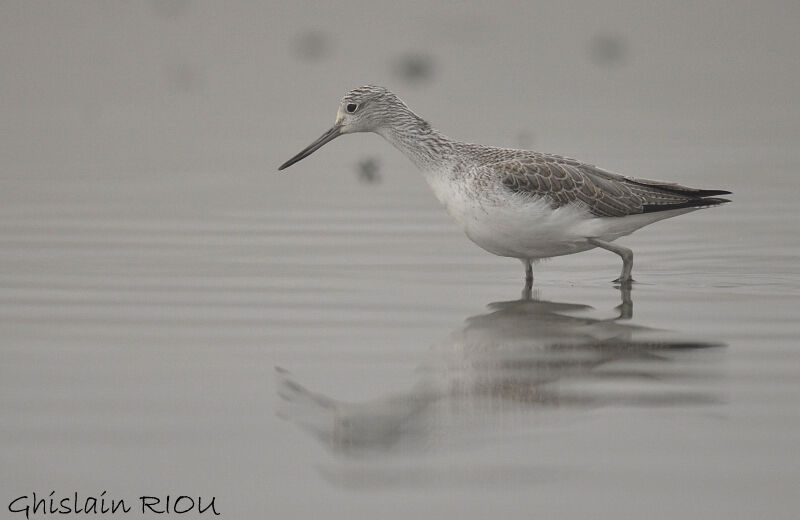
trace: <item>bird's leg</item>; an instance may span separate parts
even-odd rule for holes
[[[631,250],[627,248],[597,239],[589,238],[588,240],[591,244],[615,253],[621,257],[623,261],[623,267],[620,277],[613,281],[621,283],[630,283],[632,280],[631,275],[633,260],[633,254]]]
[[[525,267],[525,284],[524,288],[522,292],[522,299],[530,300],[532,298],[533,276],[533,272],[532,263],[530,259],[524,259],[523,263]]]

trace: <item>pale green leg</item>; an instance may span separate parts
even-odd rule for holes
[[[628,283],[632,281],[631,273],[633,262],[633,254],[631,250],[627,248],[597,239],[589,238],[588,240],[591,244],[615,253],[621,257],[623,261],[623,267],[620,277],[613,281],[621,283]]]

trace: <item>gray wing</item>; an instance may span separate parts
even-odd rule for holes
[[[600,217],[617,217],[642,213],[692,207],[709,206],[720,204],[729,200],[709,196],[731,193],[723,190],[705,190],[687,187],[675,184],[621,176],[575,160],[559,156],[526,152],[513,160],[496,163],[492,167],[501,174],[503,185],[513,192],[543,197],[549,200],[554,208],[580,202],[594,215]]]

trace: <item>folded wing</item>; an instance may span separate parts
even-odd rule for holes
[[[730,201],[713,196],[731,193],[724,190],[706,190],[687,187],[672,183],[627,177],[608,172],[594,166],[564,157],[553,155],[527,152],[514,160],[496,163],[492,168],[501,173],[504,186],[513,192],[547,198],[554,208],[581,202],[593,215],[600,217],[618,217],[636,214],[685,208],[711,206]]]

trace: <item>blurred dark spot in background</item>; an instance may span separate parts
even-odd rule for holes
[[[172,63],[164,67],[164,74],[169,90],[176,93],[186,94],[202,90],[204,85],[204,79],[202,71],[197,67],[187,62]]]
[[[312,62],[316,62],[324,60],[332,54],[334,43],[333,39],[326,33],[320,30],[314,29],[309,29],[300,32],[295,36],[292,42],[291,49],[295,57],[303,61]]]
[[[178,18],[186,15],[192,6],[192,0],[152,0],[151,4],[153,9],[157,16],[164,18]]]
[[[436,69],[436,63],[433,57],[427,54],[417,53],[409,53],[395,58],[393,65],[393,72],[398,78],[407,83],[417,83],[428,82],[432,80]]]
[[[379,172],[380,168],[379,161],[374,157],[368,157],[359,161],[357,165],[357,174],[360,182],[370,184],[378,183],[382,180]]]
[[[626,39],[622,35],[610,33],[601,33],[592,37],[588,44],[589,58],[591,62],[598,66],[603,67],[618,66],[623,64],[627,61],[629,52],[629,45]]]

